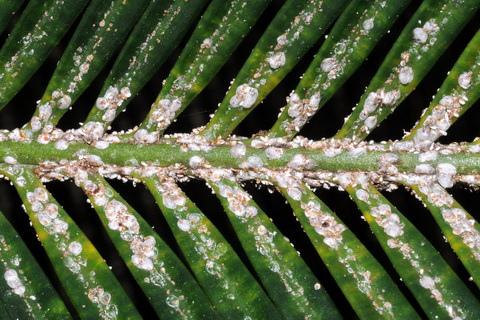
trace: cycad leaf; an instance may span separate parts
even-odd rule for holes
[[[0,214],[0,274],[2,278],[0,280],[0,295],[1,305],[0,318],[5,319],[52,319],[56,318],[69,319],[70,315],[62,301],[36,261],[15,230],[1,212]]]
[[[414,317],[415,313],[411,308],[403,296],[380,265],[372,257],[368,257],[369,263],[374,265],[374,276],[373,280],[374,284],[370,283],[370,275],[372,271],[365,269],[356,269],[352,281],[359,286],[347,289],[344,285],[340,284],[343,290],[348,290],[347,297],[356,311],[362,317],[379,317],[383,316],[392,318],[404,313]],[[215,116],[209,123],[206,129],[203,133],[207,138],[211,139],[229,134],[243,118],[239,119],[236,110],[222,114],[222,107],[221,105],[216,115],[221,121],[221,123],[215,123]],[[352,256],[343,251],[344,256],[342,260],[344,264],[340,263],[336,260],[337,266],[344,270],[356,263],[353,260],[349,261]],[[292,201],[291,205],[294,209],[303,210],[299,202],[288,197],[288,191],[285,196]],[[320,206],[320,201],[312,194],[313,205]],[[279,81],[273,81],[266,91],[268,93]],[[333,226],[338,226],[342,232],[346,229],[343,225],[337,223]],[[231,103],[228,93],[224,101],[227,101],[226,105]],[[386,301],[382,292],[387,292],[390,295]],[[237,90],[230,89],[230,97]],[[259,60],[265,64],[265,57]],[[256,95],[254,102],[252,98],[252,106],[257,100]],[[381,291],[387,286],[388,290]],[[227,106],[225,110],[232,109]],[[268,39],[274,39],[271,35]],[[239,82],[239,76],[235,81]],[[339,274],[338,283],[341,278]],[[249,67],[248,60],[246,66]],[[368,252],[365,248],[363,252]],[[359,268],[365,268],[365,264],[363,266]],[[365,281],[366,274],[368,279]],[[341,276],[345,276],[346,272]],[[255,56],[253,53],[251,57]],[[347,267],[345,263],[349,264]]]
[[[480,226],[470,214],[462,208],[462,206],[445,190],[439,184],[433,183],[421,185],[414,185],[410,186],[415,194],[428,208],[450,245],[472,277],[472,279],[480,288]]]
[[[206,134],[208,138],[213,138],[220,135],[220,136],[226,134],[230,133],[236,125],[235,120],[236,115],[230,114],[226,114],[221,117],[222,121],[222,124],[217,124],[215,130],[211,131],[214,133],[208,133],[209,127],[210,126],[214,123],[215,123],[215,116],[209,124],[206,129]],[[382,267],[378,268],[381,272],[384,272],[382,268],[380,268]],[[230,129],[225,129],[226,127],[231,125]],[[218,111],[221,112],[222,108],[221,106]],[[404,303],[405,305],[409,305],[405,302]],[[252,101],[252,104],[256,102]],[[224,120],[228,119],[228,121]],[[393,312],[391,315],[393,316]],[[235,84],[234,87],[235,89]]]
[[[278,119],[269,132],[270,136],[289,138],[298,133],[312,115],[326,103],[363,62],[374,48],[377,43],[393,24],[400,13],[406,8],[410,1],[384,1],[380,0],[370,1],[356,0],[351,2],[338,19],[307,70],[303,75],[296,89],[289,96],[286,106],[282,108]]]
[[[341,317],[326,292],[289,242],[261,209],[241,187],[241,186],[230,177],[218,179],[218,181],[206,180],[217,195],[249,258],[267,291],[273,301],[286,319],[297,319],[304,317],[315,319],[337,319]]]
[[[118,251],[159,316],[163,319],[211,319],[216,317],[208,300],[190,273],[172,251],[147,223],[101,176],[91,175],[84,171],[78,171],[75,176],[75,181],[88,195],[90,202],[98,213],[103,224]]]
[[[477,100],[479,95],[477,91],[479,85],[478,74],[478,63],[479,59],[478,48],[478,44],[480,37],[478,33],[467,47],[445,81],[429,107],[424,113],[420,121],[406,138],[408,140],[413,139],[413,142],[420,145],[428,146],[447,130],[449,126]],[[473,258],[472,248],[467,246],[462,240],[461,236],[452,234],[452,230],[445,221],[442,214],[439,215],[441,208],[435,206],[427,195],[436,192],[442,193],[432,185],[428,186],[418,186],[412,185],[412,187],[422,198],[434,216],[437,222],[446,235],[450,235],[451,245],[467,268],[475,274],[476,266],[477,263]],[[416,171],[421,174],[429,173],[426,171],[435,172],[435,170],[428,162],[428,157],[436,157],[436,151],[430,151],[421,155],[420,159],[427,159],[426,162],[417,166]],[[464,213],[467,221],[474,222],[474,219],[468,219],[468,213]],[[419,188],[428,193],[426,195],[419,191]],[[413,289],[414,294],[419,290]],[[429,305],[425,310],[431,309]],[[449,194],[443,192],[446,197]],[[472,232],[476,228],[472,226]],[[462,284],[459,280],[457,285]],[[401,271],[404,267],[399,267]]]
[[[223,317],[231,319],[243,319],[248,316],[253,319],[276,318],[282,318],[262,289],[221,234],[207,218],[182,191],[171,178],[145,178],[144,182],[156,200],[172,230],[172,231],[192,270],[219,313]]]
[[[114,319],[118,317],[125,319],[139,319],[140,317],[133,305],[112,273],[93,245],[51,195],[31,170],[13,166],[1,168],[2,173],[12,180],[23,202],[27,213],[40,241],[44,247],[70,299],[77,310],[82,312],[83,318],[102,319]]]
[[[88,2],[88,0],[47,0],[45,1],[30,1],[9,37],[0,52],[0,109],[4,107],[18,92],[45,60],[50,52],[57,44],[80,13]]]
[[[477,0],[455,1],[439,0],[426,0],[421,5],[404,29],[388,54],[356,106],[336,136],[338,138],[353,137],[357,139],[362,139],[395,109],[406,96],[412,92],[472,16],[480,5]]]
[[[394,267],[430,318],[449,318],[478,319],[480,315],[480,304],[427,239],[379,192],[373,186],[348,186],[347,191],[360,209],[382,247],[389,257]]]
[[[333,21],[345,6],[348,1],[340,0],[310,1],[306,0],[289,0],[284,4],[255,47],[239,73],[213,117],[208,123],[202,134],[209,139],[230,134],[235,128],[258,104],[287,74],[319,39],[324,31]]]
[[[478,303],[465,286],[450,269],[439,255],[434,255],[435,250],[431,248],[423,252],[425,241],[423,236],[395,209],[370,184],[367,188],[367,199],[369,194],[381,203],[377,207],[367,206],[363,201],[357,201],[357,204],[371,224],[372,229],[397,270],[410,288],[422,306],[432,317],[442,313],[446,316],[461,316],[475,318],[479,309]],[[426,9],[432,9],[424,6],[419,9],[402,33],[369,87],[354,111],[341,130],[337,133],[337,137],[352,137],[356,139],[363,139],[371,129],[388,116],[401,101],[413,90],[415,85],[420,81],[429,69],[426,63],[417,68],[419,61],[426,58],[436,60],[449,42],[448,37],[456,34],[462,25],[455,22],[453,30],[451,25],[447,28],[448,32],[444,32],[437,36],[437,32],[444,30],[443,27],[448,26],[450,17],[443,19],[439,26],[436,22],[439,18],[432,12],[423,17],[427,22],[421,27],[413,28],[419,15],[424,14]],[[394,239],[387,245],[387,238],[380,227],[373,222],[382,223],[395,230],[386,230],[391,233],[400,232],[397,226],[409,226],[408,242],[394,243]],[[365,195],[365,191],[359,186],[350,185],[346,188],[353,199],[358,200],[357,193]],[[430,272],[437,272],[444,275],[434,277],[421,275],[425,268],[422,264],[436,266]],[[464,294],[470,302],[466,305],[460,305],[455,298]],[[476,8],[467,6],[462,8],[458,4],[448,3],[457,6],[457,10],[468,10],[461,14],[469,17],[468,11]],[[404,48],[401,43],[410,37],[410,47]],[[446,298],[450,293],[456,290],[460,291],[454,297]],[[403,249],[407,248],[413,252],[418,252],[418,258]],[[448,7],[447,3],[438,8],[440,12]],[[377,214],[376,220],[372,218],[369,209]],[[365,121],[360,125],[354,124],[359,121]],[[400,59],[404,61],[395,68]],[[416,264],[420,266],[414,273]],[[384,215],[393,217],[388,220]],[[409,265],[405,262],[410,260],[410,270]],[[450,10],[450,15],[456,11]],[[385,106],[384,98],[388,100]],[[397,214],[390,214],[393,210]],[[360,114],[360,105],[363,109]],[[393,253],[396,248],[398,253]],[[394,224],[398,219],[398,225]]]
[[[157,71],[182,39],[189,27],[193,24],[208,0],[196,0],[192,1],[176,0],[174,1],[152,1],[130,35],[103,85],[95,106],[90,112],[86,122],[101,122],[105,128],[114,120],[115,116],[125,108],[131,99],[135,96]]]
[[[141,130],[156,131],[162,132],[180,112],[186,108],[196,95],[200,93],[213,78],[234,51],[262,13],[271,0],[233,0],[229,1],[215,0],[210,4],[167,78],[158,97],[152,107],[146,119],[141,125]]]
[[[421,310],[404,296],[401,290],[417,301],[429,318],[480,319],[479,302],[419,230],[377,191],[374,185],[394,187],[403,184],[412,189],[432,213],[446,239],[478,285],[480,229],[477,222],[444,190],[458,181],[480,186],[479,142],[444,145],[433,142],[480,97],[480,31],[470,42],[427,110],[405,140],[385,143],[360,142],[412,92],[480,6],[479,0],[425,0],[401,33],[355,109],[338,133],[335,139],[313,141],[300,137],[289,141],[359,66],[410,1],[287,0],[256,45],[210,122],[189,134],[160,137],[168,126],[213,79],[271,0],[182,0],[32,1],[28,3],[0,52],[0,108],[11,100],[40,65],[84,8],[90,2],[62,57],[32,120],[21,129],[0,132],[0,170],[14,183],[32,223],[71,302],[81,318],[140,318],[125,292],[88,239],[42,185],[42,180],[74,178],[87,194],[120,255],[160,318],[168,318],[311,318],[339,318],[339,314],[305,263],[241,185],[245,179],[273,185],[284,195],[347,300],[360,318],[416,319]],[[318,40],[338,15],[338,20],[270,131],[248,140],[230,135],[246,116],[276,87]],[[308,187],[333,185],[346,190],[357,204],[407,289],[397,287],[389,274],[346,225]],[[183,37],[207,2],[211,2],[165,82],[146,119],[130,132],[105,133],[112,121],[153,75]],[[129,179],[147,184],[176,238],[187,267],[125,200],[111,187],[104,177]],[[206,180],[223,206],[255,274],[251,273],[221,233],[182,191],[177,183],[194,177]],[[57,301],[65,318],[69,314],[48,282],[32,283],[27,273],[3,271],[2,267],[23,271],[25,264],[4,260],[0,236],[0,267],[9,283],[0,282],[11,305],[0,305],[0,317],[30,317],[32,308],[25,304],[28,289],[47,287],[38,297],[54,294],[45,304]],[[123,47],[84,126],[66,132],[54,126],[122,46]],[[22,0],[0,1],[0,32],[5,28],[13,11],[22,7]],[[41,307],[35,318],[52,309]],[[156,285],[159,278],[165,280],[162,287]],[[5,230],[0,216],[0,235]],[[19,314],[6,310],[19,307]]]
[[[51,126],[56,124],[59,119],[87,87],[95,77],[103,68],[125,39],[128,33],[134,25],[146,7],[147,0],[126,1],[122,0],[107,1],[101,0],[93,0],[88,7],[68,46],[60,60],[34,115],[25,128],[28,135],[38,135],[41,129],[45,129],[45,133],[38,138],[42,139],[52,130]]]
[[[302,225],[304,230],[312,242],[318,253],[355,311],[361,319],[417,319],[418,316],[381,265],[377,261],[360,242],[356,237],[339,219],[308,187],[296,181],[293,176],[278,174],[272,181],[288,201],[296,217]]]
[[[480,53],[478,49],[480,45],[480,32],[477,32],[450,72],[428,108],[423,112],[421,119],[403,140],[410,140],[416,144],[427,146],[446,133],[449,127],[480,98]],[[422,183],[415,185],[414,181],[405,181],[408,185],[428,208],[451,246],[471,275],[478,287],[480,283],[478,274],[480,257],[478,253],[478,242],[479,227],[477,222],[437,183]],[[435,170],[430,164],[437,156],[436,150],[424,151],[421,157],[422,164],[417,166],[418,173],[427,173]]]
[[[462,53],[435,96],[429,107],[424,112],[421,118],[412,130],[404,138],[404,140],[413,140],[413,143],[427,145],[433,142],[441,136],[446,134],[447,129],[480,98],[480,31],[478,31]]]

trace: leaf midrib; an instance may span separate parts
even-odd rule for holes
[[[457,174],[471,175],[480,173],[480,154],[473,148],[476,144],[468,143],[444,145],[437,143],[426,146],[411,145],[407,150],[398,142],[380,143],[367,142],[357,143],[347,140],[328,139],[317,141],[298,139],[291,142],[281,142],[267,139],[247,142],[244,143],[237,139],[208,142],[195,135],[183,136],[179,139],[172,138],[152,144],[118,142],[109,144],[105,149],[95,148],[95,142],[72,141],[65,150],[59,150],[55,142],[44,144],[33,141],[20,142],[8,140],[0,142],[0,162],[10,165],[45,166],[51,170],[67,166],[80,166],[100,169],[114,166],[134,168],[149,166],[158,168],[175,167],[179,171],[193,169],[233,169],[246,172],[263,169],[279,171],[284,170],[307,172],[360,172],[381,174],[387,178],[395,176],[395,172],[388,170],[387,166],[395,166],[401,174],[430,174],[418,171],[418,165],[430,165],[433,169],[431,174],[435,174],[435,169],[439,164],[448,163],[455,167]],[[245,154],[238,156],[232,156],[232,147],[237,144],[244,144]],[[435,157],[426,161],[421,156],[429,150],[435,150]],[[269,157],[269,150],[278,151],[278,158]]]

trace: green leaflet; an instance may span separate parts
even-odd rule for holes
[[[211,308],[210,303],[192,276],[175,254],[136,211],[101,177],[96,175],[90,175],[84,171],[78,171],[75,175],[75,182],[84,190],[99,216],[109,236],[134,277],[149,299],[151,304],[162,319],[213,319],[218,317]]]
[[[270,136],[290,138],[297,134],[310,118],[326,103],[365,60],[378,42],[397,19],[398,15],[404,10],[411,1],[383,0],[368,1],[356,0],[350,3],[340,16],[329,33],[327,38],[304,74],[295,90],[291,93],[284,108],[280,112],[279,117],[269,132]]]
[[[23,4],[24,0],[0,0],[0,34],[2,33],[7,26],[10,20],[10,19],[21,6]]]
[[[137,0],[133,1],[117,0],[110,1],[100,0],[92,0],[81,19],[80,23],[70,41],[52,76],[35,113],[31,120],[25,127],[28,135],[40,135],[40,130],[45,129],[47,134],[71,105],[89,85],[102,69],[116,51],[123,43],[128,33],[135,24],[146,7],[148,0]]]
[[[304,230],[312,242],[315,248],[360,319],[420,319],[416,313],[383,268],[354,235],[336,216],[307,186],[300,184],[291,176],[279,174],[271,179],[277,188],[288,201],[293,210],[296,217],[302,225]]]
[[[209,83],[225,63],[260,16],[271,0],[233,0],[229,1],[219,0],[213,0],[205,12],[166,80],[158,97],[153,105],[147,117],[140,126],[144,130],[162,132],[180,112],[186,108],[189,104]]]
[[[165,111],[164,109],[157,109],[160,110],[161,112],[166,112]],[[185,73],[179,72],[178,73],[178,74],[182,75]],[[166,96],[163,96],[163,98],[171,98]],[[163,92],[166,91],[164,92],[169,92],[168,90],[164,90],[164,91],[161,91]],[[168,88],[168,85],[167,85],[163,88]],[[172,117],[175,116],[175,112],[172,116]],[[165,114],[163,113],[162,116],[165,116]],[[195,72],[192,72],[192,74],[195,74]],[[167,84],[169,83],[167,78]],[[160,97],[162,97],[162,94],[160,94]],[[161,100],[159,99],[161,98],[157,99],[157,101]],[[169,79],[172,78],[171,76]],[[191,70],[193,69],[188,69]],[[194,38],[193,36],[192,38]],[[193,70],[195,70],[194,68]],[[172,74],[174,74],[173,72]],[[188,81],[187,83],[189,83]],[[153,121],[152,123],[154,123]],[[198,47],[198,44],[197,45]],[[173,81],[172,82],[173,84]]]
[[[479,99],[480,93],[480,32],[477,32],[452,69],[433,100],[423,114],[420,120],[404,139],[413,143],[427,146],[440,136],[445,134],[450,126],[454,122]],[[480,258],[477,252],[478,248],[474,239],[479,236],[479,224],[437,183],[416,185],[408,181],[406,183],[427,206],[454,251],[458,256],[478,286],[480,286],[479,264]],[[430,163],[438,154],[434,151],[427,151],[421,155],[424,163],[416,167],[418,172],[436,170]],[[476,147],[472,145],[472,151]]]
[[[216,194],[236,232],[242,245],[268,293],[277,307],[282,313],[285,319],[298,319],[302,318],[321,319],[340,319],[340,315],[326,292],[288,240],[278,230],[269,218],[236,181],[230,179],[222,178],[217,181],[207,180],[209,184]]]
[[[448,128],[480,98],[480,31],[478,31],[462,53],[433,99],[429,107],[425,110],[420,119],[413,129],[404,138],[404,140],[411,140],[417,144],[428,144],[438,139],[441,135],[445,135]]]
[[[421,5],[402,32],[391,49],[360,100],[336,135],[337,139],[349,137],[361,140],[395,109],[405,97],[409,95],[423,78],[472,16],[480,5],[477,0],[450,1],[446,0],[426,0]]]
[[[379,264],[373,258],[367,257],[368,264],[363,264],[357,269],[348,283],[344,281],[345,275],[349,275],[347,270],[358,266],[355,260],[358,254],[347,254],[353,249],[347,248],[340,259],[334,258],[326,265],[336,264],[335,270],[345,270],[343,275],[334,271],[337,281],[357,313],[363,318],[379,317],[386,317],[395,318],[401,315],[407,315],[411,318],[416,316],[415,312],[411,308],[408,303]],[[228,134],[236,127],[235,114],[221,113],[222,105],[216,115],[219,119],[223,119],[222,123],[215,124],[215,116],[207,125],[204,134],[210,139]],[[314,194],[311,194],[309,204],[312,208],[312,215],[318,214],[323,206],[327,209]],[[298,202],[290,198],[287,191],[284,195],[288,198],[298,217],[301,211],[297,210],[310,210],[311,208],[305,204],[303,208]],[[338,227],[337,231],[343,232],[344,226],[336,222],[333,227]],[[369,279],[372,271],[367,266],[374,265],[374,280]],[[256,92],[255,97],[251,102],[253,106],[257,98],[258,92]],[[233,97],[232,90],[230,90],[230,95],[224,102]],[[304,228],[306,223],[310,223],[308,219],[304,219]],[[321,254],[322,258],[326,259],[327,254]],[[368,252],[363,248],[357,252]],[[334,219],[330,213],[328,219]],[[237,90],[234,83],[235,95]],[[389,296],[385,298],[383,292]],[[329,245],[335,247],[335,243]],[[352,283],[358,285],[352,287]],[[311,230],[310,235],[315,233]],[[385,286],[389,289],[383,290]],[[328,237],[328,241],[332,241]]]
[[[56,123],[72,102],[72,99],[76,99],[108,61],[108,57],[121,43],[143,7],[140,2],[128,2],[127,7],[119,1],[108,6],[106,2],[101,1],[89,7],[89,13],[82,21],[83,29],[79,28],[64,56],[60,65],[50,84],[44,99],[49,99],[48,94],[63,87],[70,95],[61,97],[53,104],[52,114],[44,118],[43,122]],[[135,267],[131,262],[130,247],[116,234],[109,233],[120,247],[122,255],[146,293],[157,312],[164,318],[211,318],[213,315],[208,302],[204,300],[203,295],[186,269],[181,266],[175,256],[166,248],[160,251],[164,261],[157,260],[156,268],[149,278],[148,283],[144,281],[146,271]],[[174,18],[178,25],[178,19],[184,19],[201,8],[200,1],[193,5],[184,2],[180,3],[187,13],[178,14],[178,2],[169,7],[168,15],[157,25],[153,17],[161,18],[166,3],[157,1],[148,6],[142,21],[132,35],[133,42],[137,40],[140,33],[145,32],[147,28],[157,26],[156,32],[162,33],[165,26],[171,33],[171,25],[165,25],[165,21],[170,22],[169,18]],[[162,38],[155,37],[148,39],[156,43],[160,42],[163,46],[150,48],[151,43],[145,42],[149,50],[147,54],[153,49],[158,50],[164,48],[167,43]],[[30,124],[30,129],[35,128],[34,122],[42,118],[42,103],[36,113],[39,118],[33,118]],[[162,263],[168,264],[167,273],[158,272],[163,269]],[[123,66],[121,58],[117,64],[121,74]],[[158,236],[154,238],[157,244],[164,244]],[[80,77],[74,73],[85,71]],[[66,100],[68,106],[59,107]],[[94,55],[100,59],[91,62]],[[131,15],[132,8],[137,15]],[[143,229],[147,228],[142,220]],[[119,74],[111,73],[115,78]],[[123,80],[114,78],[114,82]],[[81,48],[81,52],[77,52],[77,48]],[[110,37],[113,32],[116,37]],[[143,70],[137,68],[136,72]],[[102,216],[104,223],[106,218]]]
[[[185,196],[174,180],[167,178],[161,180],[153,177],[143,179],[162,211],[173,233],[193,272],[222,318],[235,319],[244,319],[248,316],[252,319],[280,319],[281,317],[260,286],[243,264],[234,251],[216,228],[195,205],[190,199]]]
[[[229,123],[229,121],[224,121],[224,123]],[[223,133],[221,133],[217,135],[222,135]],[[356,309],[357,310],[357,313],[360,308]],[[230,117],[226,117],[224,119],[225,120],[226,118],[230,118]],[[404,306],[407,305],[405,302]],[[219,130],[220,133],[222,130]],[[401,303],[400,305],[402,305]],[[377,311],[379,311],[377,310]],[[208,128],[208,127],[207,127]],[[207,129],[208,130],[208,129]],[[227,133],[228,133],[228,132]],[[207,136],[208,136],[208,135]],[[383,270],[382,270],[383,271]],[[365,316],[365,315],[364,316]]]
[[[7,40],[0,51],[0,109],[4,107],[20,90],[33,74],[41,65],[47,57],[51,50],[55,47],[88,2],[88,0],[46,0],[44,1],[30,1],[15,26]]]
[[[437,251],[423,235],[379,192],[373,186],[347,187],[347,191],[360,209],[382,247],[387,254],[394,267],[429,317],[433,319],[455,318],[464,319],[480,319],[480,305],[478,301],[443,259]]]
[[[282,7],[253,50],[250,56],[243,66],[213,117],[201,133],[209,139],[230,134],[235,128],[286,75],[298,62],[303,56],[319,39],[325,30],[333,21],[349,1],[339,0],[312,1],[308,0],[289,0]]]
[[[108,77],[105,81],[95,105],[91,110],[86,122],[99,121],[106,128],[121,111],[125,109],[131,99],[137,94],[156,72],[180,42],[187,31],[194,24],[208,0],[180,0],[170,1],[156,0],[151,2],[140,20],[139,20],[120,53]]]
[[[70,319],[71,317],[63,302],[54,289],[31,253],[15,230],[1,212],[0,214],[0,298],[1,304],[0,318],[3,319]]]
[[[467,318],[477,318],[480,309],[478,303],[462,282],[424,238],[422,234],[392,206],[381,195],[372,185],[368,185],[365,192],[360,186],[349,186],[347,190],[364,214],[372,229],[398,272],[429,316],[433,318],[441,316],[454,318],[455,315]],[[454,3],[442,4],[438,2],[437,12],[422,5],[404,30],[392,49],[357,106],[336,137],[351,137],[362,140],[371,128],[375,126],[388,116],[395,108],[416,86],[460,29],[463,24],[453,20],[442,11],[446,10],[453,14],[468,18],[479,3],[463,4]],[[406,236],[402,239],[389,240],[382,229],[389,226],[393,229],[395,223],[405,229]],[[432,133],[432,141],[441,133],[434,128],[433,132],[427,130],[426,139],[417,139],[417,142],[429,143],[429,134]],[[374,208],[360,201],[357,192],[367,199],[369,195],[378,206]],[[420,18],[427,22],[414,29]],[[364,122],[362,126],[354,124],[363,118]],[[466,305],[459,302],[458,297],[466,301]],[[427,268],[431,274],[422,274]],[[402,231],[393,238],[404,235]],[[394,234],[401,231],[386,231]],[[363,108],[361,115],[359,109],[362,104]],[[377,215],[373,218],[372,209]],[[384,84],[385,88],[377,89]],[[388,103],[385,107],[385,98]],[[425,246],[430,248],[425,251]]]
[[[75,308],[80,311],[83,319],[114,319],[118,317],[122,319],[137,319],[141,318],[130,300],[125,293],[123,289],[93,245],[51,195],[31,170],[15,166],[2,166],[0,171],[12,180],[20,196],[34,228],[52,263],[58,276]]]
[[[480,226],[470,214],[465,210],[461,206],[451,195],[438,184],[430,184],[428,185],[414,185],[408,186],[413,190],[415,194],[428,208],[453,250],[458,256],[478,287],[480,287],[480,249],[477,244],[480,239]]]

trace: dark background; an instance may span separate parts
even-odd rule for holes
[[[337,93],[305,127],[300,134],[313,139],[332,136],[338,130],[366,87],[402,29],[422,1],[413,1],[376,47],[365,62]],[[71,182],[50,182],[47,187],[92,241],[122,283],[142,314],[149,319],[155,319],[153,309],[145,303],[146,299],[108,238],[95,212],[86,201],[85,195]],[[373,131],[369,138],[376,141],[402,138],[404,131],[412,127],[469,41],[480,27],[480,15],[478,12],[467,25],[419,86],[380,127]],[[250,182],[244,185],[257,202],[272,219],[283,234],[288,237],[330,294],[345,318],[356,318],[353,311],[292,214],[284,199],[270,188]],[[166,132],[188,132],[193,128],[205,124],[228,88],[230,82],[239,70],[257,41],[284,1],[274,0],[247,37],[212,82]],[[0,114],[0,129],[11,129],[19,127],[29,120],[34,111],[35,103],[41,96],[55,67],[75,28],[77,21],[67,35],[25,87]],[[343,191],[321,189],[316,192],[338,215],[383,265],[421,315],[425,315],[395,271],[354,204]],[[384,193],[427,237],[470,289],[480,298],[480,290],[469,280],[469,275],[443,238],[431,215],[408,191],[401,188],[392,192]],[[323,41],[319,42],[273,92],[245,120],[236,130],[235,134],[247,136],[262,130],[269,129],[276,119],[279,108],[284,105],[286,97],[295,86]],[[15,226],[58,289],[62,292],[46,254],[36,238],[21,207],[21,202],[13,187],[6,181],[0,179],[0,209]],[[186,41],[188,35],[179,47],[130,105],[115,121],[112,126],[114,130],[128,129],[140,123],[160,90],[162,81],[168,74]],[[241,248],[239,242],[218,201],[202,181],[194,180],[180,185],[187,194],[212,221],[230,242],[250,269],[254,273]],[[148,191],[141,185],[111,181],[113,185],[132,206],[148,221],[182,258],[174,239],[161,213]],[[75,104],[58,125],[64,129],[78,127],[78,123],[84,120],[94,102],[112,62]],[[441,142],[470,141],[479,135],[480,105],[478,101],[449,131],[449,136],[441,138]],[[456,186],[450,190],[455,197],[478,221],[480,217],[480,192],[464,186]],[[5,41],[6,36],[18,17],[17,13],[4,35],[0,35],[0,45]]]

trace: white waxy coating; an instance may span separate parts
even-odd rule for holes
[[[265,153],[268,159],[279,159],[283,154],[283,150],[282,148],[274,147],[269,147],[265,149]]]
[[[400,83],[404,85],[408,84],[412,81],[414,77],[414,73],[412,68],[408,66],[404,67],[402,67],[399,72],[399,79]]]
[[[11,288],[14,293],[20,296],[23,296],[25,292],[25,287],[20,279],[16,270],[12,269],[7,269],[4,274],[4,279],[9,287]]]
[[[237,143],[230,149],[230,153],[233,157],[238,158],[245,156],[246,152],[246,146],[242,143]]]
[[[367,191],[363,189],[358,189],[355,194],[358,199],[364,202],[367,202],[369,199],[369,195]]]
[[[327,72],[329,72],[334,69],[337,64],[337,62],[335,58],[333,57],[328,57],[330,58],[325,58],[321,63],[321,67],[322,71]]]
[[[473,73],[471,71],[469,72],[465,72],[459,75],[458,82],[459,86],[466,90],[467,89],[471,86],[471,82]]]
[[[428,289],[433,289],[435,287],[435,283],[434,279],[429,276],[422,276],[424,277],[420,278],[420,285],[425,288]]]
[[[428,35],[423,28],[420,28],[418,27],[413,30],[413,36],[415,41],[419,43],[426,43],[426,42],[428,39]]]
[[[258,95],[258,90],[246,84],[242,84],[236,89],[236,93],[235,94],[230,100],[230,105],[233,107],[242,107],[247,109],[253,106],[253,105],[257,99]]]
[[[203,165],[205,161],[202,157],[198,156],[192,156],[189,160],[189,166],[192,168],[197,168]]]
[[[4,158],[4,162],[11,165],[16,164],[17,162],[16,158],[15,158],[11,156],[5,156]]]
[[[80,254],[82,251],[82,246],[79,242],[75,241],[73,242],[71,242],[68,248],[68,251],[72,254],[76,256]]]
[[[456,167],[449,163],[441,163],[437,165],[437,178],[438,182],[441,186],[445,188],[449,188],[453,186],[454,182],[454,179],[453,179],[456,174]]]
[[[397,214],[393,213],[390,206],[386,204],[381,204],[371,209],[371,214],[375,219],[375,220],[383,229],[385,233],[389,236],[393,238],[399,237],[399,236],[403,235],[403,224],[400,220],[399,216]]]
[[[370,129],[372,129],[376,126],[377,122],[377,117],[375,116],[370,116],[365,119],[365,126]]]
[[[277,69],[285,65],[286,59],[285,53],[282,51],[278,52],[277,52],[271,55],[267,60],[269,64],[272,69]]]
[[[331,215],[327,213],[322,211],[320,205],[312,200],[307,203],[301,203],[301,206],[304,211],[305,215],[309,220],[310,223],[315,230],[318,234],[324,237],[323,242],[329,247],[333,249],[338,249],[342,243],[343,239],[342,233],[347,229],[343,224],[337,222],[337,220]]]
[[[374,18],[371,18],[364,20],[362,24],[363,29],[366,31],[370,31],[374,26]]]

